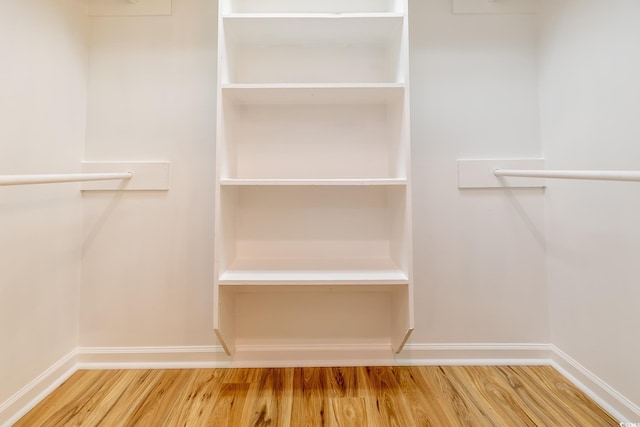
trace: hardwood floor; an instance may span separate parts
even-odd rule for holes
[[[619,426],[617,422],[551,367],[369,367],[345,368],[230,369],[82,371],[76,373],[18,422],[15,426],[226,426],[233,427],[256,426],[343,426],[373,427],[393,426]]]

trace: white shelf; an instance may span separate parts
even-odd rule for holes
[[[221,179],[220,184],[224,186],[407,186],[407,180],[402,178],[381,178],[359,179],[249,179],[228,179]]]
[[[295,13],[376,13],[399,12],[403,9],[403,2],[392,0],[221,0],[221,4],[224,8],[223,13],[237,12],[242,13],[281,13],[284,11]]]
[[[228,355],[243,351],[258,366],[305,354],[309,359],[340,358],[358,348],[357,364],[373,349],[390,361],[389,351],[400,352],[413,329],[413,306],[409,120],[407,0],[220,0],[218,20],[218,107],[217,111],[214,282],[214,331]],[[241,363],[242,354],[233,359]]]
[[[298,260],[294,259],[287,260],[277,259],[258,259],[254,260],[235,260],[219,278],[221,285],[291,285],[304,284],[327,285],[405,285],[409,282],[407,275],[403,272],[389,259],[340,259],[336,260],[318,259],[314,260],[302,259]]]
[[[237,12],[233,13],[227,13],[223,15],[223,20],[234,19],[313,19],[368,19],[396,19],[405,17],[403,12],[355,12],[335,13],[317,12],[319,13],[299,12],[288,13],[276,12],[265,13],[247,12]]]
[[[223,96],[228,100],[237,104],[250,105],[258,105],[309,104],[313,105],[324,104],[385,104],[401,100],[406,86],[402,83],[327,83],[323,84],[285,83],[279,84],[223,84],[221,88]]]
[[[330,293],[334,294],[347,293],[360,293],[364,292],[371,293],[388,293],[406,290],[408,286],[407,280],[389,283],[340,281],[339,283],[324,281],[303,281],[294,282],[263,282],[259,281],[250,283],[238,282],[220,283],[220,289],[227,294],[259,293],[266,294],[291,293]]]

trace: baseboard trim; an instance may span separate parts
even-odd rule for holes
[[[640,407],[632,402],[571,357],[554,345],[552,345],[552,366],[570,381],[619,421],[625,423],[637,423],[640,419]]]
[[[230,367],[231,362],[221,346],[173,346],[169,347],[78,347],[77,351],[78,355],[77,369],[97,369],[101,370],[112,369],[185,369],[208,368],[221,368]]]
[[[403,352],[393,357],[388,350],[377,345],[369,346],[238,346],[236,355],[233,360],[228,357],[221,346],[163,347],[81,347],[77,348],[78,360],[78,369],[173,369],[232,367],[332,366],[375,365],[527,365],[551,365],[551,346],[547,344],[525,344],[407,344]],[[284,353],[288,357],[280,357]]]
[[[451,343],[449,344],[407,344],[402,352],[396,356],[395,362],[400,365],[422,365],[426,366],[443,365],[481,366],[518,365],[549,365],[551,361],[551,344],[524,343],[516,344],[465,344]]]
[[[17,392],[6,401],[0,404],[0,426],[4,427],[8,427],[17,421],[40,402],[54,390],[65,381],[76,371],[77,361],[77,351],[73,350],[65,356],[43,372]]]
[[[395,363],[390,344],[362,344],[360,345],[257,345],[237,345],[233,358],[232,367],[250,368],[255,367],[299,367],[368,366],[389,366]]]

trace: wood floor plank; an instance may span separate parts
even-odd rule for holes
[[[298,427],[310,427],[323,426],[327,425],[327,385],[326,374],[323,368],[296,368],[294,371],[293,396],[293,402],[291,416],[291,425]]]
[[[605,411],[561,375],[553,368],[549,366],[544,366],[535,368],[531,367],[524,367],[521,369],[522,373],[532,379],[532,382],[541,394],[552,392],[557,397],[556,406],[560,401],[560,406],[567,415],[567,422],[574,422],[580,425],[619,426],[619,423]]]
[[[410,409],[414,421],[416,426],[425,427],[432,427],[445,426],[451,424],[443,408],[449,402],[442,402],[442,396],[435,392],[433,386],[425,381],[421,371],[428,368],[423,367],[397,367],[390,368],[397,381]]]
[[[164,370],[160,372],[160,376],[144,399],[135,404],[131,411],[131,415],[127,421],[123,423],[123,426],[145,425],[152,425],[157,426],[162,425],[167,417],[176,406],[176,399],[179,394],[184,391],[184,385],[188,380],[189,370],[171,370]]]
[[[555,399],[546,400],[544,395],[535,390],[531,381],[521,374],[523,368],[513,369],[509,366],[503,366],[501,367],[495,367],[496,375],[502,377],[504,382],[508,384],[514,395],[518,396],[523,403],[525,410],[530,414],[531,418],[539,420],[539,425],[545,426],[557,424],[559,420],[564,417],[563,411],[559,411]]]
[[[492,367],[488,367],[473,366],[465,369],[457,369],[455,373],[463,383],[468,384],[467,389],[476,406],[480,406],[480,402],[487,402],[490,409],[486,411],[495,424],[500,425],[520,425],[530,427],[535,427],[541,425],[541,420],[531,414],[523,408],[523,403],[496,374],[496,369]]]
[[[368,426],[368,419],[366,413],[366,406],[364,398],[359,398],[340,397],[336,398],[328,398],[328,407],[327,426],[334,427],[357,427]]]
[[[221,386],[217,399],[213,404],[212,412],[205,425],[211,427],[222,426],[235,427],[240,425],[240,421],[243,414],[245,401],[249,390],[250,384],[246,383],[226,383]]]
[[[324,369],[327,380],[327,398],[353,398],[357,397],[358,391],[358,386],[357,371],[355,367],[330,367]]]
[[[477,408],[474,403],[465,397],[464,392],[448,372],[445,367],[429,367],[421,370],[425,381],[433,386],[437,390],[438,398],[442,405],[443,411],[447,418],[449,425],[455,426],[474,427],[478,425],[492,426],[493,424],[480,409]]]
[[[255,369],[243,368],[238,368],[234,369],[226,369],[224,379],[223,377],[223,382],[228,383],[233,383],[248,384],[254,381],[256,377],[260,374],[259,370]]]
[[[122,400],[129,402],[135,400],[140,401],[144,400],[149,391],[153,387],[155,378],[159,377],[157,372],[154,376],[153,371],[148,370],[146,371],[119,371],[118,380],[110,384],[105,384],[104,393],[97,396],[98,402],[94,410],[86,414],[85,419],[78,419],[82,425],[97,425],[104,423],[103,425],[108,425],[112,421],[119,423],[122,418],[126,419],[128,414],[119,414],[120,408],[131,407],[128,405],[117,405]]]
[[[377,419],[379,425],[386,426],[409,426],[415,424],[404,396],[399,392],[400,387],[388,368],[382,367],[366,367],[359,370],[360,374],[360,380],[365,386],[367,390],[367,397],[370,401],[367,409],[367,419]]]
[[[287,427],[290,425],[292,406],[294,369],[263,369],[255,372],[260,373],[251,384],[248,396],[248,402],[243,415],[240,425],[256,427],[271,426],[278,426]]]
[[[69,401],[57,411],[42,422],[42,425],[58,425],[71,426],[90,425],[94,412],[103,413],[110,409],[109,402],[103,402],[103,400],[111,390],[120,381],[121,377],[125,375],[125,371],[117,370],[118,371],[106,372],[99,376],[96,381],[89,385],[87,393],[78,392],[74,400]],[[24,425],[39,425],[38,421],[31,424]]]
[[[13,426],[22,427],[28,427],[38,425],[53,425],[60,424],[64,421],[73,417],[76,402],[84,395],[95,393],[99,388],[103,379],[111,375],[109,371],[88,371],[80,370],[72,375],[72,376],[28,413],[17,422]]]
[[[365,407],[365,412],[369,427],[382,427],[388,425],[388,423],[383,421],[379,409],[378,393],[373,384],[368,381],[368,374],[365,367],[357,367],[356,370],[358,386],[358,395],[364,399]]]
[[[165,420],[165,424],[169,426],[199,426],[206,425],[214,408],[214,402],[218,399],[218,395],[222,386],[221,378],[225,375],[224,370],[201,369],[197,369],[192,371],[190,379],[185,385],[185,394],[182,395],[182,400],[177,402],[173,410]]]
[[[16,427],[65,426],[182,426],[249,427],[364,426],[368,427],[405,426],[619,426],[614,419],[551,367],[444,367],[423,367],[292,368],[286,369],[226,369],[99,371],[78,371],[49,396],[16,423]]]

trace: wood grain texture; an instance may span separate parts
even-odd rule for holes
[[[78,371],[43,401],[22,418],[15,426],[178,426],[281,427],[329,426],[333,427],[374,426],[619,426],[616,421],[551,367],[436,367],[357,367],[335,368],[144,370]]]

